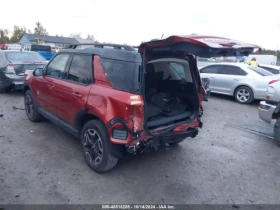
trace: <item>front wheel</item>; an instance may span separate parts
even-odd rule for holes
[[[277,142],[280,147],[280,119],[279,117],[276,121],[275,125],[274,126],[274,135]]]
[[[25,104],[25,108],[28,119],[32,122],[38,122],[42,120],[43,118],[43,116],[38,112],[36,104],[34,100],[33,95],[30,89],[25,92],[25,98],[24,100]]]
[[[92,120],[88,122],[84,125],[84,126],[81,133],[81,144],[83,152],[84,157],[89,167],[94,171],[99,173],[103,173],[108,171],[115,167],[118,161],[116,157],[111,154],[110,148],[110,144],[108,135],[107,130],[105,126],[101,121],[97,120]]]
[[[238,88],[237,88],[234,94],[235,100],[240,103],[244,104],[248,104],[252,102],[254,99],[253,91],[248,87],[246,86],[242,86]]]

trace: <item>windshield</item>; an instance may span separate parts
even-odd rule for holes
[[[248,68],[261,75],[262,76],[273,76],[274,74],[266,70],[259,67],[252,66],[248,66]]]
[[[33,52],[24,52],[18,51],[20,52],[8,52],[6,53],[6,57],[8,61],[26,61],[30,60],[35,61],[33,60],[38,61],[42,61],[42,62],[46,61],[40,54]]]

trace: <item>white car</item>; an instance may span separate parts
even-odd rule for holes
[[[267,90],[266,95],[265,101],[261,101],[259,107],[258,111],[260,119],[270,124],[272,121],[276,120],[275,124],[274,125],[274,134],[277,141],[280,147],[280,81],[278,81],[270,84]]]
[[[242,103],[251,103],[253,100],[258,99],[262,100],[265,99],[265,94],[269,83],[276,82],[274,81],[279,80],[280,75],[275,75],[261,68],[252,66],[246,64],[240,63],[214,63],[200,69],[200,74],[201,78],[210,78],[210,85],[211,92],[221,94],[230,95],[234,97],[237,102]]]

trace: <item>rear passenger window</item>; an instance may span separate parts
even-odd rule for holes
[[[182,79],[183,79],[187,78],[185,76],[185,72],[184,68],[181,64],[175,63],[169,63],[172,68],[179,74]]]
[[[83,84],[87,85],[92,83],[93,82],[92,75],[92,62],[93,64],[92,56],[90,55],[74,55],[71,63],[70,70],[69,68],[68,80]]]
[[[61,55],[57,55],[49,64],[47,68],[46,75],[48,75],[57,78],[61,78],[65,69],[69,56],[69,54],[59,54]]]
[[[116,60],[102,58],[102,65],[107,76],[113,88],[127,92],[129,92],[134,93],[139,91],[140,89],[140,83],[139,83],[141,68],[141,63]]]
[[[208,66],[210,67],[206,67],[200,70],[200,73],[208,73],[217,74],[218,72],[217,67],[215,66]]]

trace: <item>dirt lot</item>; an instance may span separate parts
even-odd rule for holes
[[[167,151],[163,150],[138,157],[127,157],[121,160],[115,169],[104,175],[97,174],[90,170],[83,158],[78,140],[47,121],[35,124],[28,121],[24,110],[14,110],[13,106],[23,109],[23,98],[22,93],[0,94],[0,114],[4,115],[0,120],[0,203],[4,204],[11,203],[41,204],[74,203],[78,204],[91,203],[123,203],[170,203],[174,204],[189,203],[197,204],[236,203],[280,203],[280,150],[272,136],[272,127],[263,122],[258,118],[257,103],[250,105],[240,105],[228,97],[214,96],[209,101],[204,103],[204,114],[203,118],[204,126],[197,138],[189,139]]]

